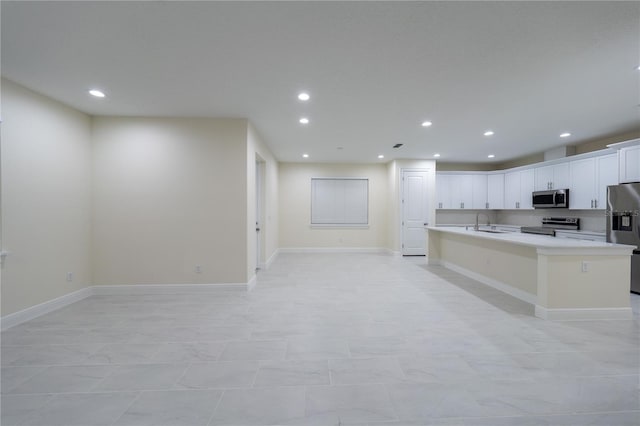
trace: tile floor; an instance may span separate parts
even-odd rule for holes
[[[532,306],[445,269],[424,266],[424,258],[404,258],[371,254],[284,254],[266,271],[260,272],[257,286],[252,293],[226,292],[180,295],[93,296],[2,333],[2,425],[82,426],[95,425],[420,425],[595,425],[640,425],[640,297],[632,296],[635,318],[628,321],[547,322],[534,317]]]

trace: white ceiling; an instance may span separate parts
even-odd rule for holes
[[[438,151],[442,161],[469,162],[500,162],[555,147],[640,129],[640,2],[54,2],[1,2],[2,75],[12,80],[93,115],[245,117],[251,120],[280,161],[302,161],[301,153],[309,153],[309,161],[373,162],[399,158],[429,158]],[[89,97],[86,90],[101,87],[108,95],[103,101]],[[295,99],[299,90],[307,90],[313,98],[305,104]],[[311,123],[302,127],[297,119],[308,115]],[[428,129],[419,125],[427,118],[435,123]],[[496,131],[491,138],[482,135],[487,128]],[[571,138],[559,139],[560,132],[572,132]],[[397,143],[405,144],[400,150],[390,148]]]

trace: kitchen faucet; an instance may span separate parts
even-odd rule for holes
[[[476,219],[474,229],[476,231],[480,230],[479,229],[479,217],[481,214],[485,216],[487,219],[487,225],[485,226],[490,226],[490,220],[488,215],[487,214],[478,212],[476,215]]]

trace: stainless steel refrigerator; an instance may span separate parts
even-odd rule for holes
[[[607,197],[607,209],[606,213],[607,227],[607,241],[613,243],[632,245],[636,247],[631,258],[631,292],[640,294],[640,183],[627,183],[623,184],[608,186]]]

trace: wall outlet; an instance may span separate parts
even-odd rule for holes
[[[584,273],[588,272],[590,267],[590,263],[586,261],[582,261],[581,267],[581,271]]]
[[[197,274],[201,274],[202,273],[202,269],[200,265],[196,265],[195,267],[195,271]]]
[[[67,272],[66,277],[66,281],[68,282],[72,282],[73,280],[73,272]]]

